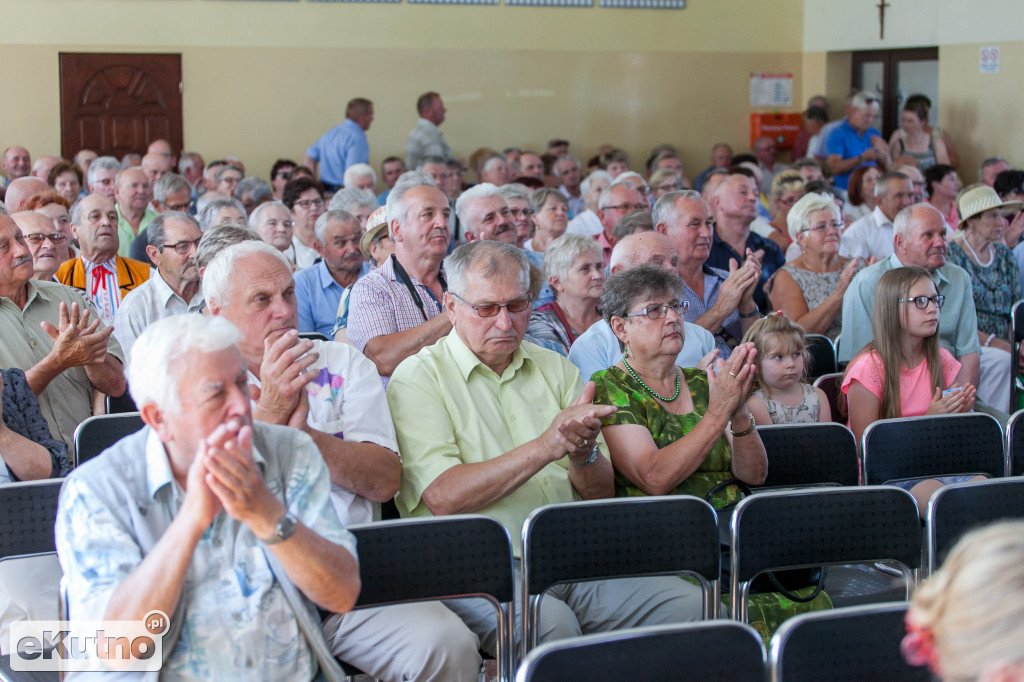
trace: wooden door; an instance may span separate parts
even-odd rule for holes
[[[937,97],[938,81],[938,48],[915,48],[911,49],[865,51],[852,53],[852,85],[854,89],[873,91],[881,100],[880,115],[873,125],[883,133],[884,138],[888,140],[895,129],[899,127],[902,107],[906,97],[917,92],[928,95],[932,101],[931,122],[934,126],[938,105]],[[924,69],[906,68],[919,65]]]
[[[62,156],[69,159],[81,148],[93,149],[100,155],[110,155],[119,158],[131,152],[144,154],[150,142],[161,138],[169,140],[175,153],[183,148],[181,88],[181,54],[124,54],[60,53],[61,125]]]

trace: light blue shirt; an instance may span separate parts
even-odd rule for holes
[[[345,288],[338,284],[329,271],[325,262],[322,261],[295,274],[295,291],[298,309],[298,329],[299,333],[312,332],[319,332],[331,338],[331,334],[337,320],[339,303]],[[359,275],[359,279],[371,271],[369,263],[363,262]]]
[[[588,381],[593,373],[613,366],[622,359],[623,353],[618,339],[607,322],[602,319],[593,325],[573,343],[568,356],[570,362],[577,366],[584,382]],[[681,367],[695,367],[701,358],[716,347],[714,336],[707,330],[697,325],[683,321],[684,344],[676,360],[676,364]]]
[[[325,132],[321,138],[307,149],[306,153],[320,165],[319,169],[320,179],[325,182],[336,185],[342,185],[345,170],[350,166],[361,163],[369,163],[369,147],[365,132],[360,126],[350,119],[346,119],[344,122]]]

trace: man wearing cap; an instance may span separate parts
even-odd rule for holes
[[[1006,215],[1021,209],[1020,201],[1002,201],[994,189],[985,185],[976,185],[959,194],[958,207],[961,218],[955,239],[949,243],[949,260],[964,269],[971,276],[973,298],[977,311],[977,334],[981,349],[981,377],[977,397],[990,406],[1005,412],[1009,410],[1009,382],[1012,374],[1011,313],[1014,302],[1021,298],[1020,271],[1010,249],[1002,242],[1006,224]]]
[[[295,275],[295,292],[298,308],[298,329],[300,333],[313,332],[329,335],[334,328],[340,301],[345,291],[370,270],[369,264],[363,261],[359,246],[362,228],[358,218],[343,210],[331,210],[318,217],[314,227],[317,239],[315,247],[322,259],[317,263]]]

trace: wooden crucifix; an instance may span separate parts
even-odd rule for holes
[[[885,17],[885,11],[887,7],[891,6],[891,3],[888,3],[884,0],[880,0],[879,4],[875,5],[877,6],[879,11],[880,33],[880,39],[884,39]]]

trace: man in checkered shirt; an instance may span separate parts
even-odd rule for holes
[[[351,342],[374,363],[385,387],[392,373],[400,362],[449,333],[453,329],[446,315],[441,315],[443,294],[446,287],[441,267],[450,242],[449,220],[450,207],[445,193],[436,188],[431,177],[423,172],[411,172],[401,176],[389,194],[387,202],[390,235],[394,242],[393,257],[354,284],[351,294],[348,333]]]

